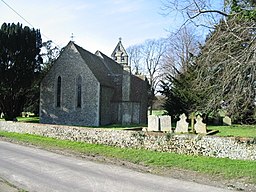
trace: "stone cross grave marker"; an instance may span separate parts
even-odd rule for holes
[[[191,119],[191,130],[193,134],[195,132],[194,127],[196,117],[195,112],[192,112],[189,116],[190,121]]]
[[[154,115],[149,115],[148,118],[148,131],[159,131],[160,126],[159,123],[160,125],[159,121],[159,117]]]
[[[188,131],[188,122],[186,120],[187,118],[185,114],[184,113],[178,117],[181,119],[176,123],[176,127],[175,132],[180,133],[187,133]]]
[[[232,125],[231,118],[227,116],[226,115],[223,119],[223,124],[226,125],[231,126]]]
[[[166,115],[164,116],[159,116],[160,122],[160,131],[169,132],[173,131],[172,130],[171,125],[171,116]]]
[[[196,118],[195,129],[196,133],[205,134],[207,133],[206,124],[202,122],[203,120],[203,119],[199,114]]]

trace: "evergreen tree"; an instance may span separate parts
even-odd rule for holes
[[[40,56],[40,49],[42,45],[41,36],[39,30],[31,29],[26,26],[24,27],[20,24],[9,24],[5,23],[1,25],[0,34],[0,100],[0,107],[4,113],[5,119],[8,120],[14,120],[22,112],[24,105],[27,100],[28,96],[31,95],[39,77],[41,69],[42,60]]]
[[[194,90],[194,85],[192,83],[197,77],[197,73],[199,66],[190,63],[186,65],[186,70],[182,70],[182,72],[178,71],[176,75],[173,75],[169,74],[166,79],[165,81],[162,81],[161,86],[162,90],[161,92],[167,99],[164,105],[165,110],[176,120],[179,116],[180,114],[184,113],[188,115],[193,112],[200,111],[200,112],[204,112],[204,105],[206,97],[205,98],[205,93],[204,91],[198,92],[195,88]]]

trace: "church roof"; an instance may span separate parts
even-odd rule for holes
[[[103,53],[99,51],[98,50],[95,54],[101,58],[102,60],[102,61],[112,74],[118,74],[122,73],[123,67],[121,65],[117,63],[112,59],[107,56]]]
[[[122,66],[121,66],[110,58],[105,55],[99,51],[96,52],[96,54],[93,54],[79,46],[72,42],[80,54],[82,58],[90,69],[94,75],[100,83],[101,84],[106,86],[113,87],[114,85],[112,80],[113,74],[120,74],[120,71],[122,71]]]

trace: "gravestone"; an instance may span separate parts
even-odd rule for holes
[[[188,131],[188,122],[186,120],[187,118],[185,114],[183,112],[182,116],[181,114],[179,118],[181,119],[176,123],[176,127],[175,132],[178,133],[187,133]]]
[[[227,116],[226,115],[223,119],[223,124],[226,125],[231,126],[232,125],[231,118]]]
[[[206,124],[202,122],[203,120],[203,119],[199,114],[196,118],[195,129],[196,133],[202,134],[206,134],[207,133]]]
[[[159,117],[154,115],[149,115],[148,118],[148,131],[159,131],[159,123],[160,125],[159,121]]]
[[[0,113],[0,118],[3,118],[4,116],[3,112]]]
[[[172,130],[171,125],[171,116],[164,115],[166,116],[161,116],[159,117],[160,123],[160,131],[169,132],[173,131]]]

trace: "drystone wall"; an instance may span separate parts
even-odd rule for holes
[[[209,156],[213,157],[237,159],[248,160],[256,160],[256,139],[235,138],[233,137],[226,138],[222,137],[197,135],[181,134],[161,133],[151,132],[133,131],[115,130],[111,129],[89,128],[43,124],[11,122],[0,121],[0,130],[4,131],[22,133],[26,133],[74,141],[79,141],[121,147],[142,148],[150,150],[166,152],[174,152],[182,154],[187,154]]]

